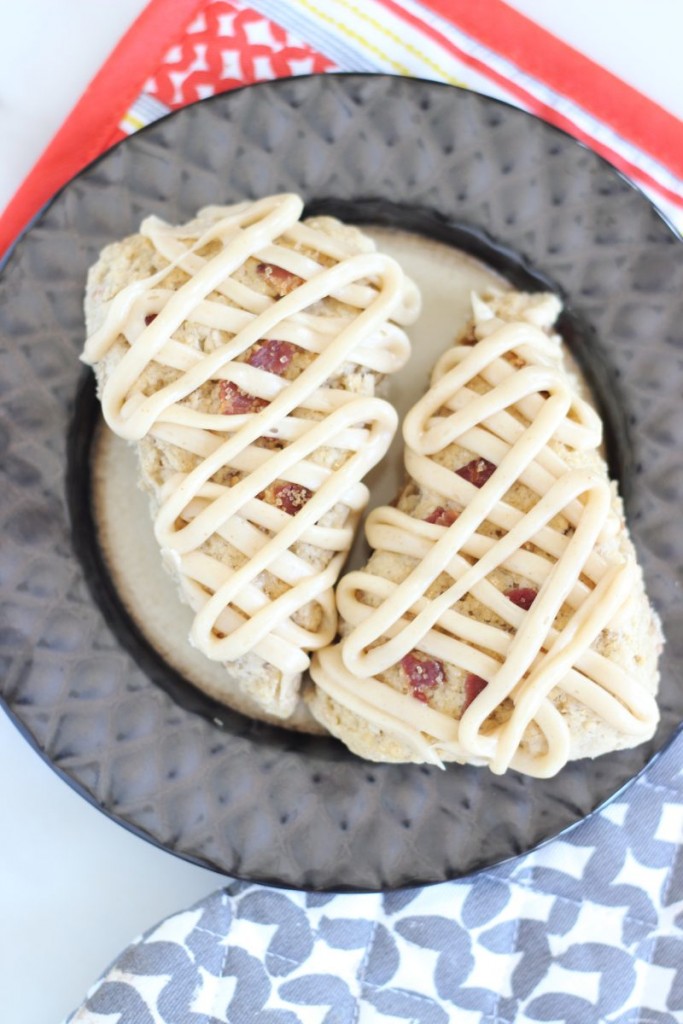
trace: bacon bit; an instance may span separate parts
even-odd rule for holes
[[[152,313],[146,315],[144,320],[145,326],[149,326],[156,318],[158,314],[156,313]]]
[[[533,603],[537,595],[538,591],[532,588],[510,588],[504,592],[506,597],[514,604],[524,610],[528,610]]]
[[[421,654],[411,652],[403,657],[400,664],[407,676],[414,697],[427,704],[429,695],[426,691],[431,691],[445,682],[445,672],[442,662]]]
[[[261,344],[249,357],[247,361],[252,366],[280,376],[287,370],[297,350],[297,346],[285,341],[280,341],[272,339],[268,339]]]
[[[467,675],[465,682],[465,698],[462,710],[462,714],[483,690],[488,685],[487,681],[476,675],[471,673]]]
[[[457,475],[471,483],[477,488],[481,488],[488,480],[496,469],[496,465],[483,458],[479,458],[470,461],[469,463],[455,471]]]
[[[219,397],[221,413],[225,415],[236,415],[260,411],[269,403],[265,400],[242,391],[234,382],[222,380],[219,385]]]
[[[452,509],[438,506],[424,518],[425,522],[447,527],[457,520],[459,516],[458,512]]]
[[[257,273],[262,276],[275,292],[278,297],[282,297],[288,294],[303,283],[303,279],[281,267],[273,264],[265,263],[259,263],[256,269]]]
[[[274,500],[274,504],[285,512],[290,515],[295,515],[308,501],[313,496],[313,492],[304,486],[296,483],[289,482],[275,486],[273,490]]]

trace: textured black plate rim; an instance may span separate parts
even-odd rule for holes
[[[116,150],[129,143],[130,139],[143,137],[148,130],[157,127],[183,110],[218,102],[227,95],[235,95],[247,90],[257,90],[275,85],[280,82],[333,79],[356,79],[360,80],[377,79],[409,81],[426,86],[482,96],[487,102],[515,112],[534,122],[540,121],[550,130],[588,152],[640,196],[678,239],[683,240],[683,235],[663,211],[654,204],[641,187],[602,155],[564,129],[503,99],[485,94],[464,86],[417,77],[378,73],[347,71],[337,71],[286,77],[243,85],[193,102],[167,113],[113,144],[84,166],[53,194],[27,222],[10,244],[0,259],[0,273],[3,271],[16,249],[26,236],[43,218],[49,209],[65,190]]]
[[[683,737],[683,724],[679,725],[669,739],[652,756],[645,766],[601,804],[582,818],[540,841],[522,853],[514,853],[491,864],[480,866],[466,873],[441,880],[432,880],[403,885],[383,886],[381,890],[340,885],[315,887],[301,886],[234,872],[230,874],[209,859],[195,856],[187,852],[171,849],[153,835],[99,803],[92,793],[47,756],[29,729],[8,705],[4,697],[0,693],[0,707],[30,746],[53,772],[90,805],[129,833],[168,854],[202,869],[212,871],[226,878],[271,889],[313,893],[362,895],[408,891],[469,880],[512,864],[574,831],[613,803],[618,802],[625,792],[641,778],[645,772],[658,762],[679,736]]]
[[[44,762],[76,792],[113,821],[156,847],[195,865],[241,881],[297,891],[353,893],[378,892],[376,888],[367,889],[344,886],[312,887],[259,878],[252,874],[245,876],[235,872],[228,873],[209,859],[171,848],[141,827],[121,817],[99,802],[87,788],[51,759],[28,727],[10,706],[4,694],[0,691],[0,706]],[[443,879],[423,881],[393,886],[382,886],[381,892],[399,891],[439,884],[446,881],[463,880],[514,862],[572,831],[618,799],[651,768],[683,733],[683,723],[679,723],[640,769],[607,798],[583,816],[525,850],[468,871],[463,874],[453,873]],[[603,157],[562,129],[503,100],[483,95],[488,103],[508,109],[533,121],[541,121],[547,129],[571,141],[572,145],[582,148],[639,196],[662,222],[670,233],[680,240],[682,236],[662,211],[657,208],[639,186]],[[128,137],[115,144],[84,167],[57,191],[20,232],[0,261],[0,272],[4,269],[27,236],[41,221],[55,202],[71,185],[132,138]],[[295,80],[337,78],[355,79],[359,81],[381,79],[406,81],[402,76],[356,72],[338,72],[330,74],[297,76]],[[452,89],[465,93],[476,92],[444,83],[416,78],[408,80],[429,88]],[[231,90],[229,94],[289,83],[292,79],[280,79],[275,81],[256,83]],[[135,139],[188,108],[184,107],[168,114],[135,133]],[[196,107],[224,99],[228,93],[220,93],[187,106]]]

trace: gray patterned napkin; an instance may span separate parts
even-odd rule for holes
[[[384,1024],[409,1021],[423,1024],[524,1024],[541,1021],[583,1024],[681,1024],[683,1015],[683,740],[681,736],[625,793],[565,836],[512,863],[463,881],[381,895],[331,895],[298,893],[236,882],[153,928],[123,953],[92,989],[85,1004],[69,1018],[69,1024],[321,1024]]]

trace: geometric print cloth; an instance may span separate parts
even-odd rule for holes
[[[422,1024],[528,1024],[541,1021],[586,1024],[681,1024],[683,1013],[683,774],[678,747],[669,747],[626,793],[566,834],[522,858],[467,880],[383,894],[306,894],[235,882],[150,930],[122,954],[91,991],[84,1006],[69,1017],[69,1024],[376,1024],[407,1021]]]

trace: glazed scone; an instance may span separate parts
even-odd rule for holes
[[[327,217],[301,221],[302,199],[287,194],[225,207],[207,207],[190,223],[173,227],[152,216],[143,222],[139,234],[107,247],[89,274],[85,303],[88,337],[82,358],[95,369],[104,418],[113,431],[138,447],[142,483],[150,495],[156,535],[166,566],[177,579],[182,598],[196,611],[189,640],[209,658],[226,663],[226,701],[236,686],[267,715],[285,719],[294,711],[311,651],[330,643],[337,627],[333,588],[369,494],[361,479],[386,451],[397,426],[395,410],[375,393],[383,377],[405,364],[410,345],[403,329],[419,312],[419,294],[395,261],[375,251],[374,243],[358,230]]]
[[[577,378],[564,366],[560,337],[552,329],[561,308],[556,297],[511,292],[473,296],[473,323],[437,363],[428,392],[409,413],[404,424],[406,482],[394,507],[377,508],[367,519],[366,534],[373,552],[365,569],[343,576],[337,589],[342,641],[315,654],[311,670],[316,686],[309,702],[315,718],[360,756],[373,760],[487,765],[498,774],[510,767],[539,778],[553,775],[568,761],[638,744],[653,734],[659,716],[655,699],[662,638],[658,617],[649,605],[615,485],[610,483],[601,450],[602,424],[596,412],[580,396]]]

